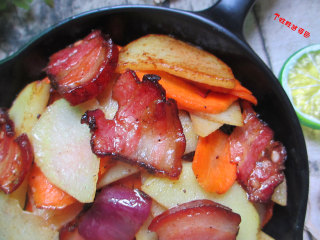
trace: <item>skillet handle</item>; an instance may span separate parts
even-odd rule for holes
[[[253,5],[256,0],[220,0],[218,3],[211,7],[197,13],[221,25],[236,35],[243,40],[244,39],[243,34],[243,24],[247,14]]]

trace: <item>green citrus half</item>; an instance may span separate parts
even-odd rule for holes
[[[291,102],[292,103],[301,123],[312,128],[320,129],[320,44],[314,44],[316,45],[311,45],[300,50],[293,54],[285,63],[281,70],[279,79]]]

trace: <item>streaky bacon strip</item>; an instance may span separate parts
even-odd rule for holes
[[[196,200],[179,205],[168,210],[153,219],[148,229],[157,233],[159,239],[166,240],[175,240],[190,239],[199,240],[197,239],[206,240],[233,240],[235,239],[239,229],[239,225],[241,221],[241,217],[230,209],[224,206],[209,200]]]
[[[185,139],[179,118],[176,103],[173,99],[166,100],[165,91],[155,80],[144,78],[142,82],[137,78],[134,72],[129,70],[121,75],[117,81],[113,89],[113,98],[119,103],[119,109],[113,120],[106,120],[101,110],[87,111],[82,119],[82,123],[87,123],[93,133],[91,141],[93,152],[99,156],[112,155],[118,156],[119,159],[145,168],[149,171],[160,175],[164,175],[173,178],[177,178],[180,174],[182,166],[181,159],[185,150]]]
[[[7,194],[11,193],[18,188],[23,181],[31,166],[33,159],[33,149],[31,144],[26,134],[21,135],[15,139],[14,126],[12,120],[10,120],[8,115],[6,111],[0,108],[0,189]]]
[[[243,102],[244,125],[241,127],[236,127],[230,136],[231,156],[231,160],[238,163],[237,174],[238,181],[246,190],[249,195],[250,201],[257,202],[268,202],[273,194],[274,188],[282,182],[284,178],[284,162],[286,158],[286,151],[282,143],[273,140],[273,132],[267,125],[259,119],[249,103],[247,102]]]
[[[100,30],[95,30],[82,40],[79,41],[59,51],[51,56],[46,71],[52,86],[55,89],[66,99],[73,105],[76,105],[86,101],[96,96],[103,91],[111,77],[116,67],[118,59],[118,49],[111,39],[103,35]]]

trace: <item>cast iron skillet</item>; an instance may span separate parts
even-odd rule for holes
[[[302,235],[308,194],[308,162],[303,135],[295,113],[288,99],[277,80],[271,72],[247,44],[243,38],[242,27],[244,19],[254,0],[223,0],[214,6],[201,12],[193,13],[178,10],[148,6],[123,6],[99,9],[84,13],[68,19],[49,29],[38,36],[16,54],[0,63],[0,106],[9,107],[16,95],[27,83],[44,77],[43,69],[46,65],[50,55],[60,49],[87,35],[93,29],[100,28],[104,33],[109,33],[117,44],[122,45],[148,33],[159,33],[172,35],[180,39],[202,47],[204,49],[215,54],[231,66],[236,77],[247,87],[251,90],[258,99],[257,111],[275,132],[275,138],[283,142],[287,149],[288,155],[285,172],[288,184],[288,205],[284,207],[275,206],[274,216],[269,224],[265,227],[265,231],[277,239],[302,239]]]

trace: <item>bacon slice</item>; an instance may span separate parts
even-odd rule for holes
[[[14,140],[14,123],[10,120],[6,111],[0,108],[0,189],[7,194],[11,193],[18,188],[23,181],[25,177],[31,166],[33,159],[33,150],[29,140],[26,134],[21,135]]]
[[[241,217],[230,209],[224,206],[209,200],[195,200],[170,209],[153,219],[148,229],[157,233],[159,239],[164,240],[235,240],[239,229],[239,225],[241,221]]]
[[[90,127],[92,133],[91,144],[94,153],[101,157],[112,154],[119,157],[119,159],[145,168],[150,171],[161,175],[165,175],[172,178],[177,178],[180,174],[182,166],[181,159],[185,150],[185,139],[179,118],[176,104],[174,100],[166,100],[165,95],[165,90],[160,86],[156,80],[144,78],[141,83],[133,71],[128,71],[120,76],[115,85],[113,91],[113,98],[119,103],[119,109],[113,120],[106,120],[102,111],[98,110],[90,111],[86,112],[82,119],[82,123],[87,123]]]
[[[259,119],[249,103],[245,102],[243,105],[244,125],[241,127],[236,127],[230,136],[230,142],[231,160],[238,163],[237,171],[237,177],[238,181],[246,190],[249,195],[250,201],[257,202],[267,202],[269,201],[276,186],[277,186],[284,180],[284,162],[286,158],[286,151],[284,146],[279,142],[273,140],[273,132],[267,125]]]
[[[103,91],[111,77],[116,67],[118,59],[118,47],[112,42],[111,38],[107,38],[98,30],[96,30],[83,39],[52,55],[46,70],[52,86],[55,89],[66,99],[73,105],[76,105],[86,101],[96,96]]]

